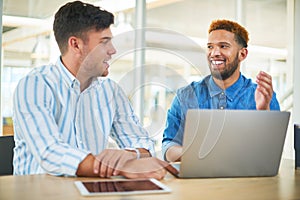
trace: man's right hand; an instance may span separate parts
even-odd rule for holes
[[[127,161],[134,160],[136,159],[136,153],[134,152],[130,152],[125,150],[115,149],[104,149],[100,154],[95,156],[94,166],[93,164],[94,173],[97,174],[101,177],[109,177],[119,175],[120,171],[124,166]]]
[[[177,162],[181,161],[182,151],[182,146],[171,146],[166,152],[166,160],[172,162]]]
[[[165,175],[168,170],[171,174],[176,174],[179,172],[167,162],[166,162],[154,157],[150,157],[138,159],[137,160],[133,152],[126,152],[125,156],[118,157],[124,160],[119,159],[119,161],[118,175],[121,175],[127,178],[151,178],[162,179]],[[79,164],[76,176],[97,177],[108,177],[114,174],[115,169],[111,166],[102,164],[103,168],[100,165],[99,158],[97,158],[91,154],[90,154]],[[108,155],[115,155],[120,152],[110,151]],[[101,172],[100,168],[104,170],[106,174],[105,176],[100,176]],[[94,169],[94,165],[100,170],[96,174]],[[126,156],[128,158],[126,162],[124,162]],[[98,163],[98,167],[94,164]],[[118,159],[114,158],[114,160],[118,160]],[[106,157],[105,161],[106,163]]]
[[[166,162],[155,157],[147,157],[149,158],[144,158],[136,160],[131,160],[126,163],[121,170],[120,175],[124,176],[127,178],[135,178],[133,179],[142,178],[154,178],[158,180],[159,180],[163,179],[166,174],[167,170],[168,171],[172,174],[178,174],[178,171],[167,162]]]

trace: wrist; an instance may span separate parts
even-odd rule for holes
[[[136,154],[136,159],[140,159],[141,158],[141,154],[139,150],[136,148],[125,148],[124,150],[132,152],[135,152]]]

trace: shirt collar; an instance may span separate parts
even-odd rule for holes
[[[210,75],[206,82],[209,92],[210,96],[212,97],[217,95],[221,93],[222,92],[224,91],[214,82],[214,81],[212,76]]]
[[[73,87],[76,82],[78,82],[79,83],[75,76],[73,75],[69,72],[69,71],[64,65],[61,60],[61,58],[60,56],[57,60],[56,65],[61,73],[61,75],[63,79],[69,87]]]
[[[240,72],[240,74],[239,79],[231,86],[225,90],[226,97],[231,101],[237,96],[244,85],[245,83],[245,81],[243,77]],[[223,91],[214,81],[211,75],[210,75],[209,79],[208,79],[206,84],[207,84],[210,96],[212,97],[217,95],[223,92]]]
[[[61,57],[59,57],[56,63],[57,67],[58,65],[59,71],[60,71],[63,78],[63,79],[69,87],[74,88],[75,86],[75,84],[78,88],[80,87],[80,83],[78,79],[72,74],[70,72],[62,62],[61,59]],[[102,79],[94,78],[94,79],[90,85],[89,87],[97,84],[102,81]]]

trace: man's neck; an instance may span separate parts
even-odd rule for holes
[[[77,63],[74,61],[75,59],[70,58],[66,55],[60,57],[61,61],[63,64],[72,75],[76,77],[77,75],[77,73],[79,69],[78,63]]]
[[[214,77],[213,78],[214,82],[223,90],[227,89],[228,88],[234,84],[239,78],[240,74],[241,73],[237,70],[234,74],[227,79],[225,80],[221,80]]]
[[[81,92],[85,90],[90,84],[92,82],[92,78],[91,77],[87,77],[83,72],[80,72],[79,74],[80,64],[75,58],[68,57],[70,56],[64,55],[66,56],[61,56],[61,60],[63,64],[68,70],[80,83],[80,88]]]

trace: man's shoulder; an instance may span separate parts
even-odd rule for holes
[[[38,77],[49,77],[50,74],[58,74],[54,72],[57,70],[54,70],[55,66],[56,65],[49,64],[51,65],[45,65],[33,68],[33,69],[24,76],[21,80],[25,79],[29,80],[27,79],[34,79]]]
[[[97,87],[103,88],[101,89],[105,88],[112,91],[117,92],[121,90],[123,91],[124,89],[121,85],[114,80],[107,77],[98,77],[97,80]]]
[[[193,81],[189,84],[178,89],[177,93],[180,93],[185,92],[183,93],[190,92],[195,92],[193,91],[198,90],[207,89],[207,81],[209,80],[210,76],[209,74],[208,76],[207,76],[202,79],[198,81]]]
[[[188,105],[189,104],[199,105],[197,104],[199,96],[200,98],[199,94],[206,96],[208,90],[207,83],[207,79],[209,79],[209,76],[208,76],[198,81],[194,81],[187,85],[177,90],[176,97],[177,95],[178,100],[184,102],[189,101]]]
[[[103,86],[107,86],[110,85],[110,87],[118,87],[119,85],[117,82],[107,77],[98,77],[97,79],[99,84]]]
[[[241,74],[241,78],[242,80],[241,84],[242,83],[244,88],[247,88],[256,89],[257,85],[251,78],[247,78],[245,75]]]

